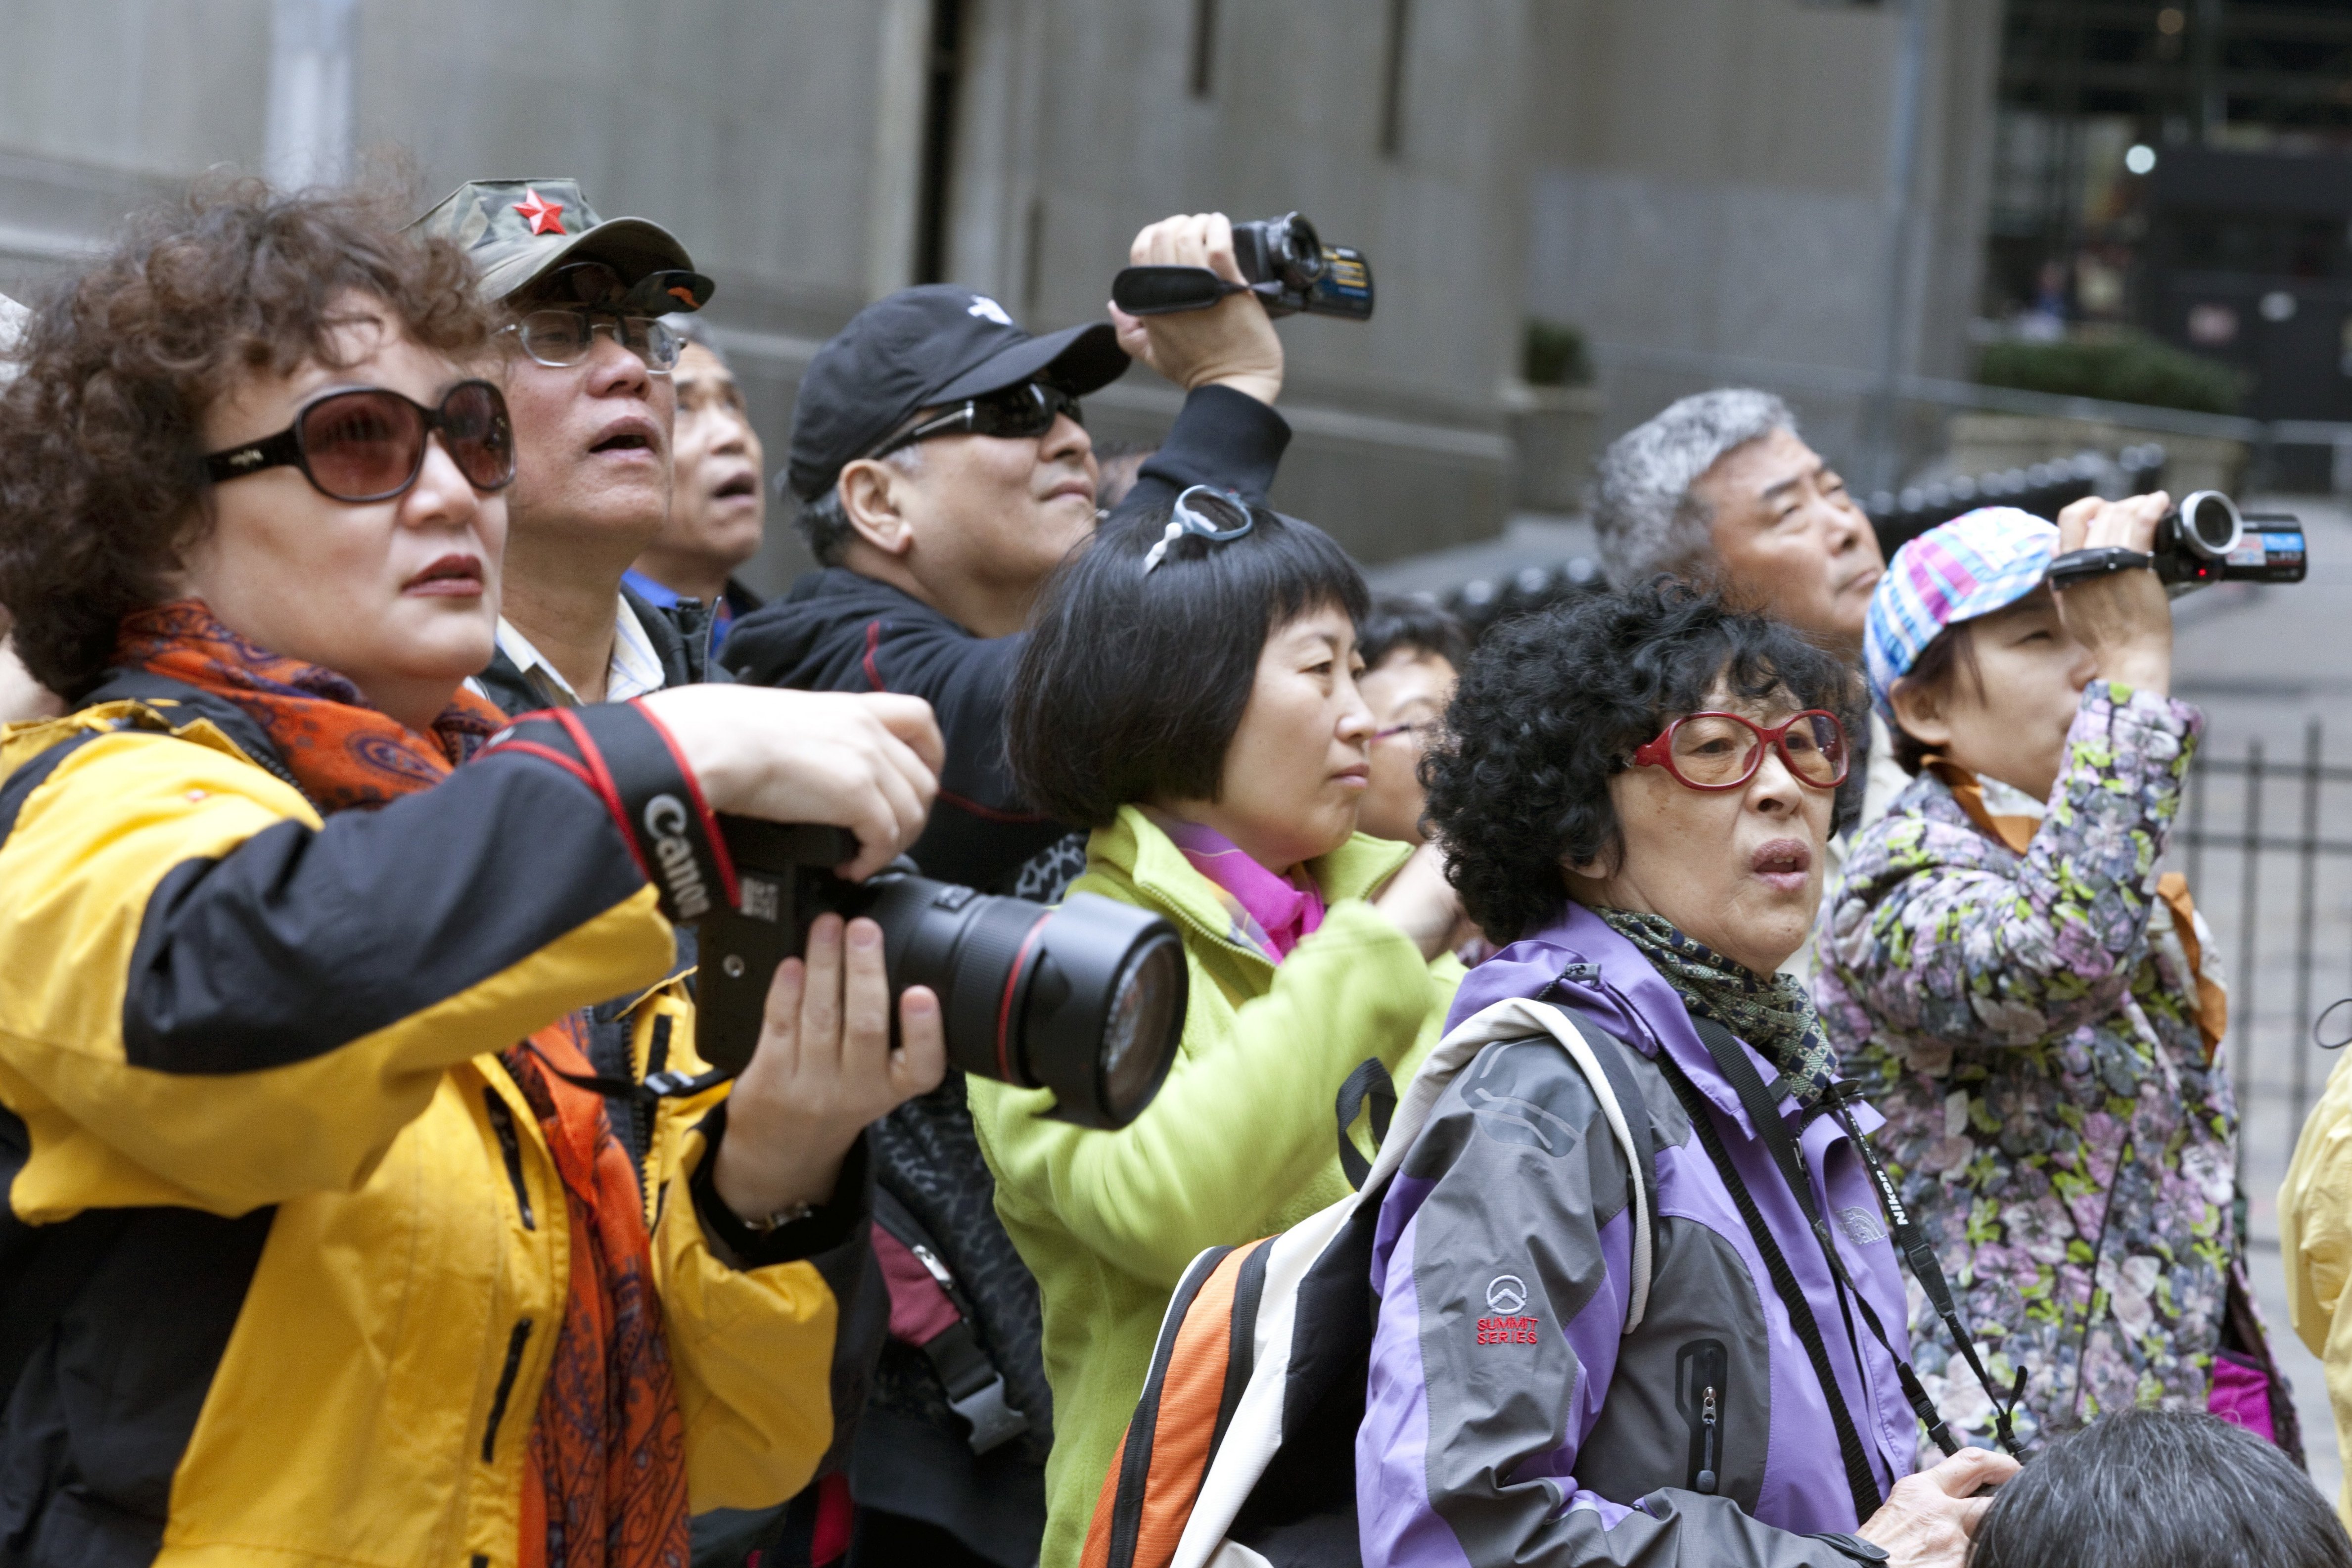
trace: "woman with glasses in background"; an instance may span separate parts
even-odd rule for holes
[[[682,1563],[691,1508],[773,1506],[803,1486],[831,1443],[835,1325],[866,1252],[861,1127],[941,1075],[938,1002],[908,991],[895,1051],[878,928],[828,920],[777,976],[758,1054],[731,1087],[700,1077],[690,1003],[673,988],[642,1009],[631,1083],[590,1074],[573,1010],[659,986],[677,961],[672,926],[727,889],[712,810],[854,827],[862,876],[912,839],[934,791],[938,735],[919,701],[702,687],[523,721],[501,746],[502,714],[459,686],[489,658],[516,450],[471,268],[452,246],[392,235],[364,203],[223,184],[157,213],[35,315],[0,406],[0,594],[26,667],[72,710],[0,732],[0,1560],[40,1567],[149,1563],[160,1555],[299,1563]],[[641,1108],[636,1136],[616,1138],[604,1090]]]

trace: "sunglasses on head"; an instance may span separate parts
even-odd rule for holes
[[[889,438],[866,456],[875,460],[919,442],[950,434],[971,434],[1005,437],[1032,438],[1045,435],[1064,413],[1083,426],[1084,419],[1078,398],[1055,386],[1034,379],[966,401],[957,407]]]
[[[317,491],[339,501],[358,503],[389,500],[412,489],[423,468],[428,438],[436,434],[460,473],[478,491],[495,491],[510,483],[515,475],[515,450],[507,407],[501,390],[485,380],[457,383],[432,409],[388,388],[368,387],[327,392],[301,406],[288,428],[257,441],[207,455],[202,459],[208,478],[217,484],[278,466],[296,466]]]

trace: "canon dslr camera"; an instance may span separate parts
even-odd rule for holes
[[[882,928],[890,993],[928,984],[940,998],[950,1063],[979,1077],[1055,1093],[1054,1117],[1089,1128],[1121,1128],[1141,1112],[1164,1080],[1181,1037],[1188,981],[1181,941],[1168,921],[1131,906],[1083,892],[1055,907],[924,879],[904,858],[863,883],[846,882],[830,870],[856,855],[856,840],[840,830],[719,817],[739,887],[738,907],[718,906],[699,921],[697,1050],[713,1067],[738,1073],[748,1064],[760,1035],[770,985],[780,962],[803,951],[810,925],[823,911],[873,918]]]
[[[2231,497],[2207,489],[2189,494],[2159,521],[2149,553],[2112,546],[2073,551],[2056,557],[2048,572],[2050,585],[2062,590],[2111,573],[2143,567],[2151,568],[2173,597],[2216,582],[2298,583],[2305,579],[2307,566],[2305,534],[2300,520],[2289,514],[2242,514]]]
[[[1296,212],[1281,217],[1234,225],[1234,258],[1246,283],[1234,283],[1204,268],[1176,266],[1132,266],[1122,269],[1113,280],[1113,300],[1123,311],[1138,317],[1209,308],[1231,293],[1256,293],[1273,317],[1306,312],[1364,321],[1373,313],[1373,289],[1369,262],[1360,249],[1324,245],[1312,224]]]

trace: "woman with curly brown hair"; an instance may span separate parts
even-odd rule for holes
[[[908,991],[894,1051],[878,929],[828,920],[778,974],[753,1062],[731,1087],[702,1075],[671,929],[733,889],[713,810],[853,827],[863,875],[914,836],[935,786],[937,730],[916,701],[705,687],[506,723],[458,684],[490,658],[513,448],[487,319],[455,249],[395,235],[356,199],[279,196],[238,184],[161,212],[35,317],[0,407],[0,595],[27,668],[73,710],[0,733],[0,1563],[47,1565],[250,1559],[332,1563],[682,1563],[690,1509],[772,1506],[800,1489],[830,1443],[838,1304],[865,1250],[862,1125],[941,1073],[937,999]],[[591,1075],[569,1020],[579,1007],[638,992],[633,1083]],[[645,1108],[625,1144],[606,1118],[604,1092]]]

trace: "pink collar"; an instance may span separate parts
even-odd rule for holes
[[[1318,929],[1326,910],[1318,889],[1302,868],[1286,879],[1266,868],[1215,830],[1147,808],[1147,815],[1167,835],[1191,866],[1215,887],[1232,921],[1231,938],[1239,943],[1255,946],[1278,964],[1305,936]]]

